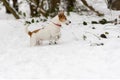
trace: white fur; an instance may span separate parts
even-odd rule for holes
[[[55,24],[58,24],[61,25],[61,23],[64,23],[60,21],[58,15],[52,19],[50,23],[46,27],[37,32],[37,33],[33,33],[30,38],[30,46],[34,46],[38,44],[41,44],[43,40],[49,40],[50,43],[51,45],[52,43],[56,43],[57,40],[60,38],[60,29],[61,27],[57,26],[57,25],[55,25]],[[66,20],[67,23],[69,22]],[[56,23],[54,24],[54,23]],[[28,32],[28,31],[27,31]]]

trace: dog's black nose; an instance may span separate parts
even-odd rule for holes
[[[68,22],[71,23],[71,21]]]

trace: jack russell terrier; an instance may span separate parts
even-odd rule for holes
[[[49,44],[57,44],[58,39],[59,41],[60,36],[60,32],[61,24],[64,23],[67,25],[68,25],[72,22],[68,20],[67,20],[66,16],[65,16],[63,11],[59,12],[57,16],[55,16],[47,26],[41,29],[38,29],[31,32],[31,30],[30,32],[26,26],[26,31],[30,37],[30,46],[40,45],[41,44],[43,40],[49,40]]]

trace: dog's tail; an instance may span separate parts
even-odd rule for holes
[[[28,29],[29,26],[26,26],[26,30],[25,28],[27,34],[30,36],[32,35],[32,31],[31,33]]]

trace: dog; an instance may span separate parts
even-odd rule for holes
[[[30,46],[34,46],[39,45],[43,42],[41,41],[48,40],[49,42],[49,44],[57,44],[58,39],[59,41],[60,35],[60,30],[62,25],[60,24],[65,23],[67,25],[68,25],[72,22],[68,20],[67,20],[66,16],[65,16],[63,11],[61,11],[56,15],[58,16],[56,16],[51,20],[47,26],[41,29],[39,29],[32,31],[32,32],[27,29],[29,28],[26,28],[26,31],[30,37]]]

